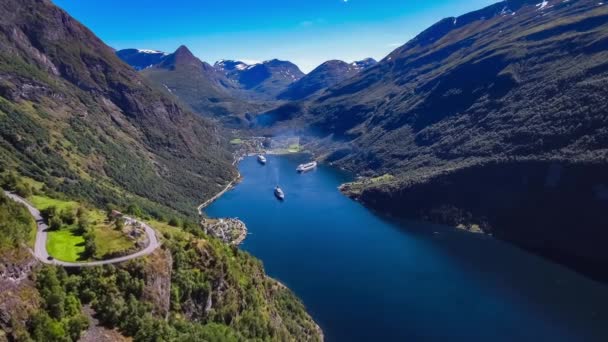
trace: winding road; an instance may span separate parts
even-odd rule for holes
[[[137,222],[143,227],[148,237],[149,242],[147,247],[135,253],[128,255],[111,259],[97,261],[76,263],[57,260],[50,257],[46,248],[47,234],[48,226],[44,221],[39,210],[21,197],[5,191],[5,193],[9,198],[26,206],[30,213],[36,221],[37,227],[37,231],[35,245],[33,253],[35,257],[44,263],[66,267],[91,267],[119,263],[151,254],[155,250],[160,246],[155,231],[148,225],[131,217],[125,217],[125,219]]]

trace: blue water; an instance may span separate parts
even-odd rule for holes
[[[250,234],[242,247],[263,261],[268,274],[289,286],[302,300],[313,317],[322,328],[328,341],[608,341],[608,286],[591,281],[565,268],[491,238],[459,231],[451,228],[421,223],[397,223],[381,218],[357,203],[343,196],[336,188],[350,177],[334,168],[322,165],[315,171],[300,175],[295,172],[296,166],[307,159],[305,155],[291,156],[268,156],[268,165],[262,166],[253,158],[244,159],[239,166],[244,179],[234,190],[228,192],[205,211],[212,217],[238,217],[247,224]],[[286,193],[286,202],[276,201],[272,190],[279,183]]]

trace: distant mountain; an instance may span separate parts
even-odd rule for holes
[[[258,98],[268,100],[275,99],[277,95],[283,91],[291,84],[297,81],[305,75],[294,63],[274,59],[260,63],[251,65],[238,61],[219,61],[214,65],[215,69],[222,73],[235,82],[243,89],[252,96]]]
[[[132,66],[137,70],[141,70],[150,67],[159,63],[168,55],[163,52],[154,50],[132,49],[124,49],[116,52],[119,58],[126,62],[128,64]]]
[[[214,68],[220,72],[224,73],[227,76],[231,78],[238,78],[238,74],[243,71],[247,69],[250,65],[247,64],[241,61],[227,60],[220,60],[214,64]]]
[[[477,227],[496,236],[608,280],[608,236],[605,209],[608,205],[608,107],[608,5],[594,0],[508,0],[462,16],[443,19],[389,55],[376,66],[318,94],[303,104],[291,103],[259,117],[263,123],[280,120],[277,127],[298,125],[321,137],[334,137],[331,144],[327,138],[317,146],[309,146],[331,162],[370,178],[345,186],[344,191],[371,207],[397,215],[431,220],[466,228]]]
[[[297,81],[291,84],[285,91],[278,95],[278,99],[293,100],[299,100],[305,98],[322,90],[333,86],[376,64],[377,62],[373,59],[369,58],[364,60],[351,63],[350,64],[342,61],[336,60],[327,61]]]
[[[187,47],[181,45],[175,52],[164,57],[160,63],[141,71],[143,76],[154,83],[159,88],[177,97],[196,112],[204,116],[219,117],[227,126],[237,126],[248,125],[245,114],[257,111],[261,108],[259,104],[249,102],[238,93],[240,86],[207,63],[195,57]]]
[[[204,116],[211,116],[220,118],[224,124],[237,127],[250,125],[247,118],[253,113],[266,110],[273,106],[276,95],[304,74],[293,63],[274,60],[252,65],[237,61],[223,60],[218,62],[213,66],[199,59],[185,46],[180,46],[173,54],[162,53],[154,54],[149,50],[142,50],[130,49],[118,51],[117,55],[126,62],[141,72],[144,76],[155,84],[158,88],[175,96],[195,111]],[[157,63],[150,65],[146,64],[153,61]]]

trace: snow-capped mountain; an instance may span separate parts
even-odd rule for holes
[[[292,84],[283,92],[277,96],[281,99],[296,100],[305,98],[319,92],[324,89],[331,87],[378,63],[373,58],[368,58],[363,60],[350,63],[338,60],[333,60],[325,62],[311,72]]]
[[[167,56],[167,53],[161,51],[145,49],[124,49],[116,52],[119,58],[120,58],[125,62],[133,67],[137,70],[141,70],[150,67],[159,63]]]
[[[215,63],[214,66],[216,70],[223,73],[230,79],[239,84],[242,88],[251,92],[262,98],[269,99],[275,98],[278,94],[286,89],[291,84],[302,78],[304,74],[296,65],[290,62],[274,59],[255,64],[248,64],[242,61],[228,60],[222,60]]]

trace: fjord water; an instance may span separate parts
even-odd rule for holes
[[[263,261],[268,273],[288,286],[300,297],[313,317],[323,329],[327,341],[608,341],[608,286],[594,282],[560,266],[488,237],[461,232],[451,228],[420,223],[397,223],[380,217],[339,193],[337,186],[350,179],[348,175],[325,165],[310,173],[297,174],[295,170],[298,164],[307,160],[305,155],[269,156],[267,166],[262,166],[252,157],[244,159],[239,166],[244,181],[205,210],[211,217],[238,217],[247,224],[250,234],[242,247]],[[286,200],[280,203],[273,195],[273,189],[278,183],[285,190]]]

